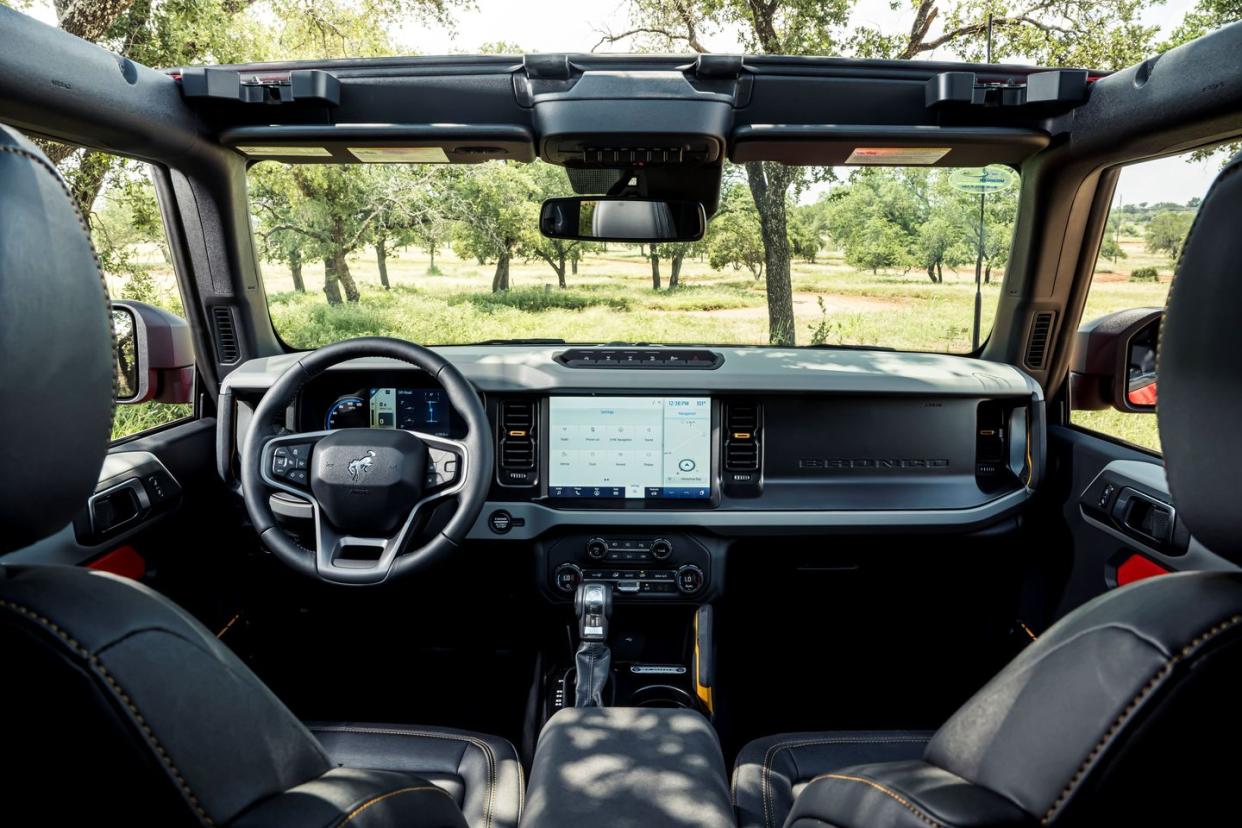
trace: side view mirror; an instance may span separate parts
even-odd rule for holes
[[[1078,330],[1070,376],[1070,398],[1072,408],[1080,410],[1097,410],[1112,407],[1120,411],[1142,413],[1155,411],[1157,400],[1157,376],[1156,363],[1159,329],[1164,312],[1157,308],[1137,308],[1105,315],[1082,325]]]
[[[167,403],[187,403],[193,400],[195,363],[192,333],[187,323],[174,314],[147,304],[133,301],[113,301],[112,312],[116,349],[117,404],[133,404],[152,401]]]
[[[635,242],[639,243],[696,241],[702,238],[706,227],[706,214],[700,202],[597,197],[549,199],[543,202],[540,220],[541,233],[550,238],[592,241]]]

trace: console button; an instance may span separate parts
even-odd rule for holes
[[[677,570],[675,581],[678,589],[684,594],[693,594],[701,590],[704,584],[704,574],[700,568],[692,564],[687,564]]]
[[[672,543],[668,540],[664,538],[658,538],[651,543],[651,554],[658,560],[664,560],[670,557],[673,551]]]
[[[569,593],[573,593],[581,582],[583,578],[583,573],[576,565],[569,563],[563,563],[556,568],[554,575],[554,583],[557,589],[563,592]]]
[[[593,560],[602,560],[608,551],[608,545],[606,541],[600,538],[591,538],[586,545],[586,552],[589,558]]]

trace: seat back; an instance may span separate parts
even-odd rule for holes
[[[1220,824],[1235,806],[1234,781],[1241,763],[1232,759],[1233,737],[1242,732],[1242,572],[1179,573],[1145,581],[1100,596],[1061,619],[972,698],[931,739],[922,761],[861,766],[815,780],[796,801],[787,825],[993,825]],[[1186,242],[1171,291],[1159,349],[1161,387],[1158,413],[1171,493],[1194,537],[1222,556],[1242,560],[1242,511],[1237,502],[1236,468],[1242,467],[1242,363],[1237,342],[1242,328],[1242,292],[1237,263],[1242,260],[1242,153],[1225,166],[1202,205]]]
[[[136,825],[319,824],[464,826],[454,799],[423,780],[405,774],[334,768],[315,738],[236,656],[203,626],[174,604],[135,582],[80,568],[0,565],[0,710],[4,712],[1,822],[8,824],[132,824]],[[0,554],[60,531],[84,504],[97,482],[111,429],[114,348],[108,298],[86,226],[61,176],[38,149],[15,132],[0,125],[0,442]]]

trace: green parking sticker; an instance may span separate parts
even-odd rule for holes
[[[972,194],[988,194],[1004,191],[1014,185],[1018,178],[1017,174],[1010,168],[1002,165],[990,165],[980,168],[960,168],[953,171],[949,178],[950,185],[960,191]]]

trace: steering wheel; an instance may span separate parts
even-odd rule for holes
[[[240,453],[244,505],[264,545],[284,563],[302,573],[329,582],[354,585],[376,584],[411,573],[459,547],[485,503],[493,474],[494,454],[492,434],[483,404],[470,382],[448,361],[426,348],[399,339],[371,337],[343,341],[312,351],[287,369],[265,394],[254,413]],[[420,369],[442,386],[455,412],[466,422],[467,436],[461,441],[409,430],[362,428],[277,434],[286,409],[302,386],[336,364],[364,357],[384,357],[403,361]],[[287,492],[312,503],[317,548],[308,550],[278,527],[268,499],[272,490]],[[457,509],[442,529],[417,549],[405,548],[414,532],[423,526],[433,507],[452,497],[457,499]],[[349,554],[356,550],[375,554]]]

